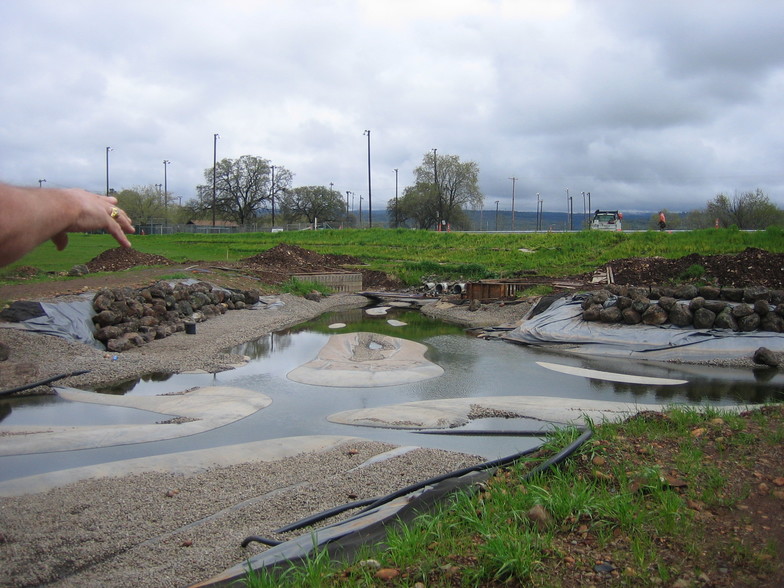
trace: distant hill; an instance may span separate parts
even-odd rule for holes
[[[512,216],[511,211],[499,211],[496,216],[496,211],[468,211],[467,213],[472,225],[471,230],[497,231],[508,231],[512,229]],[[593,214],[582,215],[582,212],[573,214],[570,222],[568,215],[564,212],[545,212],[542,215],[540,230],[547,231],[582,230],[591,221]],[[630,230],[646,230],[651,217],[655,212],[637,212],[635,213],[623,213],[623,228]],[[514,218],[514,230],[527,231],[537,230],[536,213],[516,211]]]

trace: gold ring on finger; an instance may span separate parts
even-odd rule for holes
[[[116,207],[112,207],[111,210],[110,214],[111,218],[116,218],[118,217],[120,212],[119,208],[115,206]]]

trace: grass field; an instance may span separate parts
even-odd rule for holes
[[[545,276],[562,276],[586,273],[613,259],[655,256],[677,258],[692,253],[703,255],[740,252],[749,246],[775,252],[784,252],[784,232],[776,227],[765,231],[745,232],[731,229],[705,230],[673,233],[661,232],[620,233],[589,231],[569,233],[529,233],[521,234],[451,233],[397,229],[360,229],[207,235],[203,234],[188,234],[132,236],[133,247],[142,252],[158,254],[177,262],[198,261],[238,261],[285,242],[324,254],[339,254],[356,256],[373,269],[397,275],[410,284],[417,284],[422,275],[437,273],[447,278],[472,279],[509,277],[529,269]],[[0,271],[0,281],[7,281],[17,273],[20,266],[32,266],[43,272],[65,272],[75,265],[85,263],[116,244],[109,235],[70,235],[70,245],[63,251],[57,252],[51,243],[44,244],[18,262]]]

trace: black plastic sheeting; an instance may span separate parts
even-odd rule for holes
[[[40,314],[36,315],[30,308],[25,308],[27,314],[19,316],[24,319],[15,323],[16,327],[22,329],[60,337],[72,341],[84,343],[103,350],[105,346],[94,338],[95,329],[92,318],[95,314],[92,304],[92,296],[86,299],[69,302],[45,303],[34,303],[40,305]],[[20,302],[14,302],[9,308],[13,309]]]
[[[582,306],[583,296],[578,295],[556,301],[544,312],[526,321],[519,327],[502,335],[502,339],[517,343],[550,348],[554,350],[582,354],[666,361],[679,360],[707,361],[713,359],[728,359],[752,356],[758,348],[765,347],[775,352],[784,352],[784,334],[760,331],[748,332],[735,332],[723,329],[696,330],[668,325],[661,326],[608,324],[582,320]]]

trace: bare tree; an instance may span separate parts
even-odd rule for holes
[[[719,226],[724,227],[736,226],[740,229],[763,229],[769,226],[781,224],[784,219],[784,212],[776,207],[761,190],[757,189],[753,192],[737,193],[731,198],[724,194],[719,194],[711,201],[707,203],[707,216],[718,221]]]
[[[206,169],[204,175],[206,184],[197,186],[197,210],[204,211],[211,210],[213,206],[213,196],[216,211],[221,217],[233,220],[240,224],[246,224],[256,218],[260,212],[271,207],[273,195],[289,187],[294,174],[279,165],[274,167],[274,187],[272,183],[272,167],[269,160],[249,155],[245,155],[235,160],[226,158],[218,162],[215,167],[215,194],[213,194],[213,168]]]

